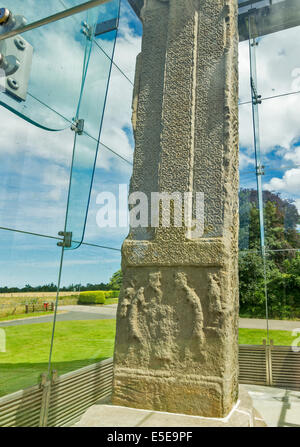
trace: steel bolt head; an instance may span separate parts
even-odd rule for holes
[[[26,44],[25,43],[21,38],[17,37],[14,41],[14,42],[16,46],[19,50],[24,51],[26,47]]]
[[[1,25],[5,24],[8,20],[10,16],[10,11],[6,8],[0,8],[0,25]]]
[[[8,78],[7,79],[7,80],[9,87],[13,89],[13,90],[17,90],[19,89],[19,85],[17,81],[14,79],[10,77]]]

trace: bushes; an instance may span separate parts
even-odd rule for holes
[[[118,298],[119,294],[119,291],[115,290],[116,291],[93,291],[81,292],[79,296],[78,304],[105,304],[106,299],[113,298]]]

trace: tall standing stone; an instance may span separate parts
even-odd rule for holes
[[[146,0],[142,10],[143,30],[142,51],[137,60],[135,87],[133,102],[133,123],[135,134],[135,150],[131,192],[142,191],[148,196],[151,205],[151,192],[194,192],[204,192],[204,235],[194,238],[184,227],[152,228],[150,221],[147,228],[132,228],[122,247],[122,267],[124,276],[117,314],[117,329],[114,362],[113,404],[132,407],[212,417],[224,417],[229,413],[238,397],[238,115],[238,57],[237,0]]]

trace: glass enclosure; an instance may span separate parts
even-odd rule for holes
[[[20,51],[21,68],[11,68],[11,86],[4,85],[0,67],[0,244],[1,248],[0,289],[0,334],[5,332],[6,346],[0,354],[0,397],[38,384],[43,373],[50,377],[54,370],[61,375],[113,356],[116,308],[120,283],[121,244],[129,232],[126,218],[128,187],[131,174],[134,143],[131,121],[131,106],[136,54],[140,52],[142,25],[126,1],[112,0],[103,4],[30,30],[2,41],[0,28],[0,54]],[[293,323],[289,329],[274,323],[282,321],[295,323],[300,317],[300,55],[299,26],[260,36],[250,19],[248,25],[248,39],[240,42],[240,105],[240,257],[240,345],[271,344],[290,347],[295,339]],[[59,0],[44,2],[12,0],[5,3],[21,24],[30,24],[83,3],[78,0]],[[116,215],[101,214],[100,209],[112,196],[117,197]],[[256,2],[239,1],[241,15],[252,8],[271,5],[268,0]],[[15,58],[10,54],[9,64],[17,63]],[[114,228],[106,226],[108,221],[116,223]],[[246,326],[251,318],[258,324]]]

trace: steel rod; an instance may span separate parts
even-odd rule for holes
[[[12,30],[4,34],[0,35],[0,41],[5,39],[10,38],[23,33],[40,27],[60,20],[71,16],[90,9],[101,5],[107,3],[112,0],[92,0],[82,4],[60,12],[45,18],[24,26],[20,28]]]

